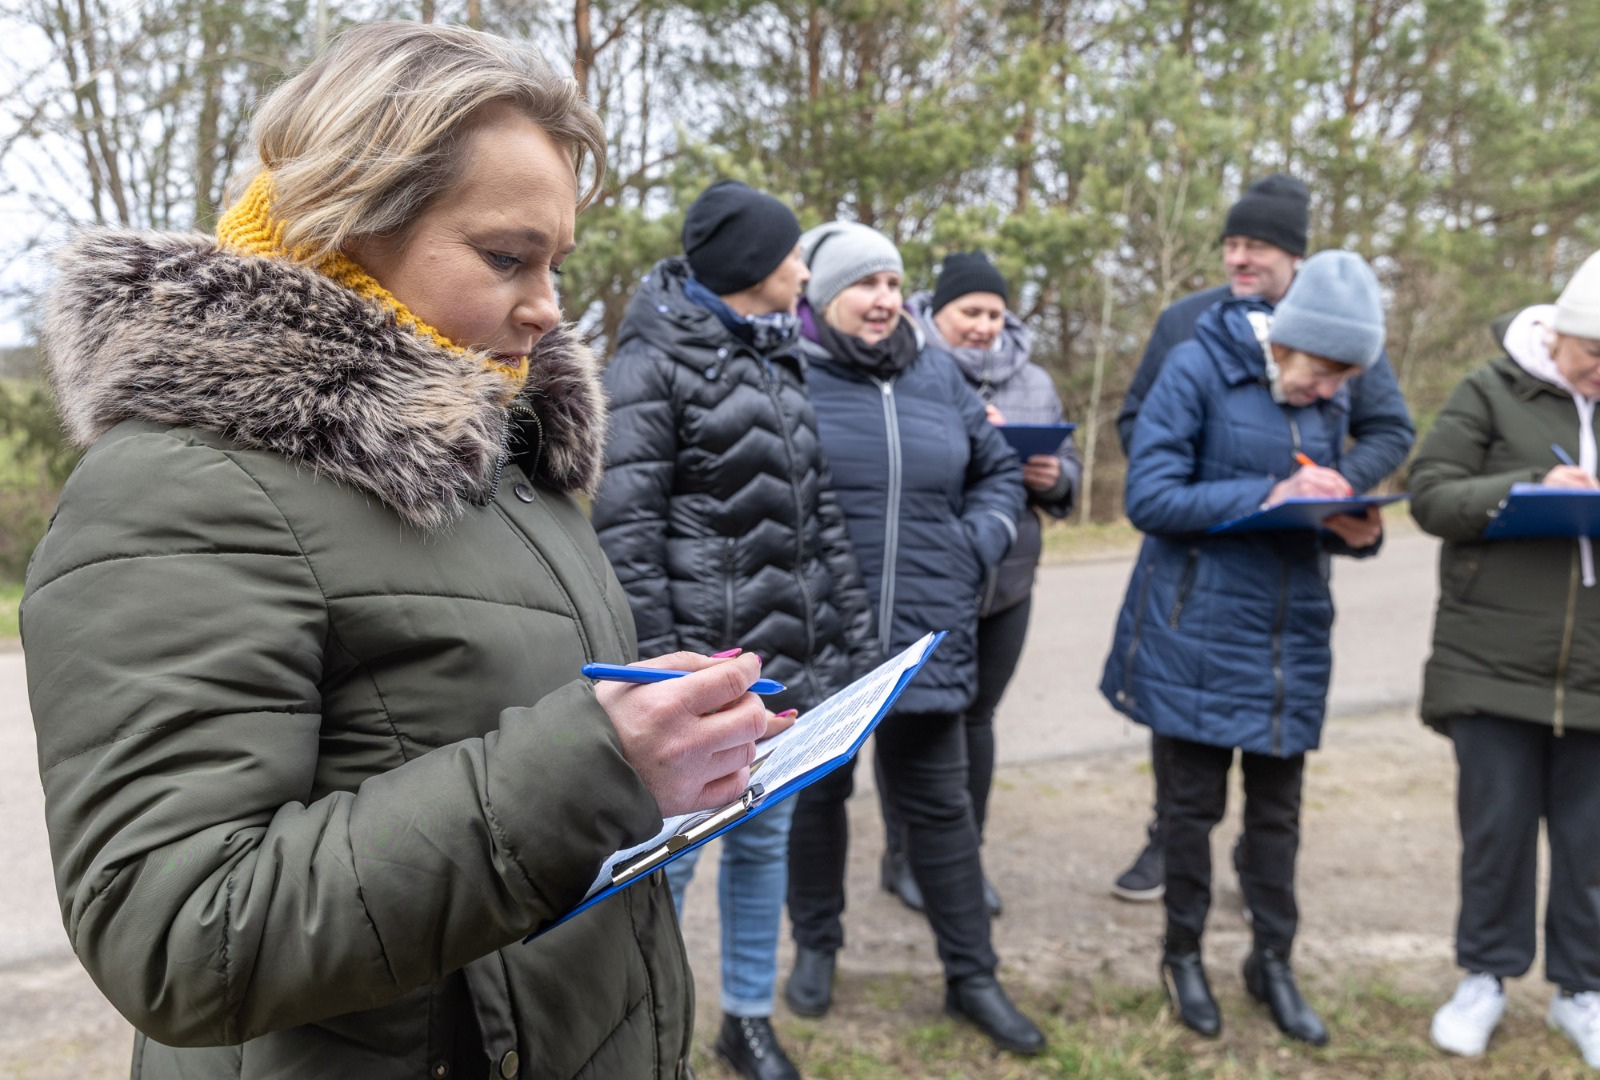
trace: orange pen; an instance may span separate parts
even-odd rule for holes
[[[1303,467],[1316,467],[1316,462],[1303,452],[1297,450],[1294,454],[1295,461]]]

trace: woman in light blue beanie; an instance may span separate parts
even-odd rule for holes
[[[1146,535],[1119,616],[1100,689],[1114,708],[1151,729],[1167,785],[1162,980],[1181,1022],[1204,1035],[1217,1036],[1223,1022],[1202,961],[1202,941],[1211,900],[1211,831],[1225,812],[1230,771],[1237,754],[1244,780],[1244,834],[1234,859],[1251,920],[1253,945],[1242,971],[1245,986],[1287,1036],[1320,1046],[1328,1040],[1327,1028],[1299,991],[1289,959],[1299,926],[1295,889],[1305,755],[1320,743],[1331,664],[1330,554],[1374,554],[1382,534],[1378,516],[1328,515],[1319,527],[1217,533],[1215,527],[1292,498],[1337,499],[1352,494],[1338,469],[1348,432],[1348,380],[1374,362],[1384,342],[1383,315],[1376,278],[1358,255],[1330,251],[1306,260],[1275,311],[1256,297],[1227,298],[1199,316],[1193,338],[1171,351],[1136,421],[1126,482],[1127,516]]]

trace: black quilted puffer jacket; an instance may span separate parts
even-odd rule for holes
[[[767,700],[771,709],[807,709],[879,661],[868,599],[831,486],[795,338],[764,357],[725,327],[716,315],[683,293],[689,270],[682,257],[657,263],[629,305],[605,379],[613,416],[604,476],[593,506],[593,523],[630,601],[643,658],[683,649],[710,653],[737,646],[762,656],[764,674],[788,685],[787,693]]]

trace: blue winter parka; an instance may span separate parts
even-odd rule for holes
[[[1199,318],[1194,339],[1173,349],[1138,416],[1126,484],[1128,518],[1146,535],[1125,595],[1099,689],[1115,708],[1162,736],[1282,757],[1299,755],[1319,744],[1331,664],[1330,635],[1334,612],[1329,586],[1329,553],[1354,553],[1332,533],[1305,530],[1208,536],[1207,529],[1260,509],[1274,485],[1296,469],[1296,451],[1337,469],[1348,426],[1348,389],[1308,407],[1274,403],[1268,384],[1263,349],[1247,317],[1252,311],[1271,312],[1262,302],[1248,298],[1222,301]]]
[[[952,362],[924,348],[906,368],[884,380],[808,342],[808,382],[817,417],[819,439],[832,467],[834,487],[875,613],[882,647],[891,656],[930,631],[949,631],[932,660],[906,688],[896,706],[897,713],[955,713],[965,710],[976,693],[976,631],[980,598],[1017,535],[1016,521],[1025,509],[1019,461],[986,417],[982,403]]]

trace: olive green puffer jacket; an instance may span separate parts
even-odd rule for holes
[[[1530,374],[1507,355],[1469,374],[1448,400],[1410,467],[1411,511],[1424,530],[1443,539],[1439,569],[1440,590],[1431,654],[1426,665],[1421,709],[1424,720],[1437,727],[1457,715],[1489,714],[1566,728],[1600,730],[1600,587],[1582,586],[1578,541],[1568,538],[1482,540],[1484,528],[1515,482],[1537,483],[1557,462],[1550,447],[1554,442],[1577,454],[1579,416],[1569,393]]]
[[[70,433],[91,444],[32,563],[21,615],[58,892],[72,946],[107,997],[138,1029],[135,1077],[652,1077],[682,1074],[691,1026],[692,988],[668,890],[656,880],[632,888],[526,945],[520,941],[577,903],[610,853],[660,829],[657,803],[621,755],[615,731],[577,670],[585,660],[632,661],[635,646],[627,602],[570,493],[594,484],[605,419],[592,357],[563,330],[545,337],[509,428],[523,442],[509,461],[500,452],[508,417],[503,376],[396,327],[387,312],[311,272],[282,262],[219,253],[205,237],[90,232],[64,253],[47,331],[52,376]]]

